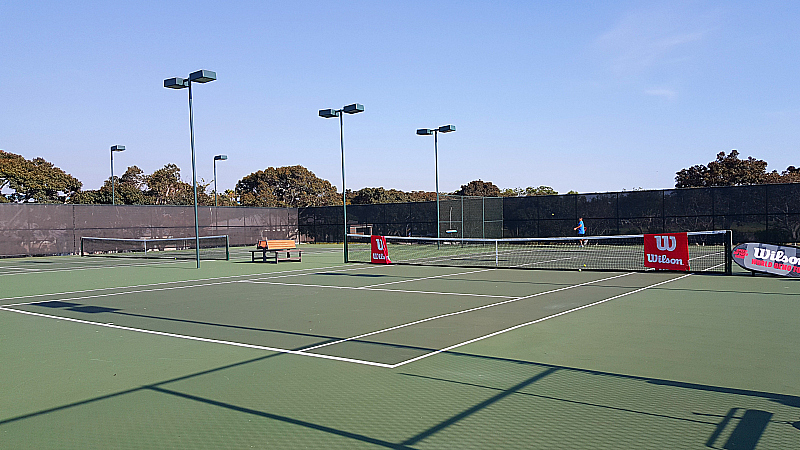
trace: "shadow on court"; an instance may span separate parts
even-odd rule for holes
[[[465,439],[479,439],[469,427],[490,417],[502,427],[522,428],[534,436],[550,427],[559,425],[560,415],[566,412],[573,422],[567,428],[584,427],[615,428],[611,421],[627,417],[620,432],[638,435],[637,439],[656,439],[658,434],[685,427],[705,434],[669,435],[674,440],[672,447],[700,447],[734,449],[755,449],[760,443],[769,448],[789,448],[778,444],[800,441],[800,422],[775,418],[800,415],[800,396],[690,383],[458,352],[446,352],[441,355],[450,359],[444,376],[432,374],[444,370],[407,366],[403,372],[393,371],[388,376],[396,383],[432,396],[442,392],[454,393],[446,409],[453,412],[429,417],[423,428],[403,430],[404,439],[393,439],[384,435],[387,424],[377,425],[373,433],[360,432],[331,425],[341,412],[339,404],[323,411],[322,418],[316,421],[271,411],[269,407],[257,408],[203,395],[204,389],[189,389],[181,383],[191,380],[202,382],[203,377],[273,361],[280,356],[287,359],[297,357],[279,353],[250,359],[118,392],[1,420],[0,429],[16,423],[40,419],[50,415],[144,392],[158,393],[164,402],[183,400],[241,415],[297,427],[296,432],[302,434],[303,430],[383,448],[398,449],[424,448],[442,435],[463,434]],[[495,381],[477,382],[470,373],[476,371],[487,373],[486,367],[493,367],[496,373],[514,374],[499,384]],[[481,401],[466,404],[456,393],[465,389]],[[696,409],[721,409],[718,415]],[[490,441],[481,443],[484,449],[494,447]],[[598,397],[595,390],[606,391],[606,397]],[[772,412],[769,404],[784,406]],[[364,389],[366,386],[351,386],[347,389]],[[419,409],[430,409],[432,405],[419,405]],[[765,433],[770,435],[770,441],[763,442]],[[330,336],[317,336],[326,339],[337,339]],[[504,448],[503,441],[493,443]],[[665,442],[651,441],[658,446]]]

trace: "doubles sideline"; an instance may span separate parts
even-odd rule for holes
[[[622,274],[568,286],[521,297],[515,297],[504,301],[435,316],[326,343],[299,350],[294,350],[229,341],[136,328],[107,323],[95,322],[15,309],[11,307],[39,303],[35,302],[1,306],[0,310],[39,317],[155,335],[202,342],[226,345],[298,355],[392,369],[438,354],[527,326],[535,324],[604,303],[691,276],[691,273],[656,283],[621,294],[517,325],[440,349],[394,364],[388,364],[371,361],[320,354],[310,352],[313,350],[384,333],[447,317],[455,316],[519,301],[550,294],[627,276],[634,274],[634,272]],[[346,289],[364,289],[369,287],[351,287]],[[466,273],[476,273],[491,269],[484,269]],[[461,275],[465,273],[454,273],[447,276]],[[440,276],[419,278],[422,279],[435,278]],[[242,280],[229,281],[227,282],[238,282]],[[414,281],[418,279],[401,281]]]

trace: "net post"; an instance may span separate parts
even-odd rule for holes
[[[725,237],[725,275],[732,275],[732,230],[726,230]]]
[[[146,258],[147,255],[147,241],[145,240],[143,240],[144,252]]]
[[[226,261],[229,261],[230,259],[229,244],[229,236],[227,235],[225,235],[225,241],[226,257]]]
[[[80,256],[84,256],[84,239],[85,238],[81,237],[80,246]]]

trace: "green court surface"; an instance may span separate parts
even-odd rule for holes
[[[203,261],[198,271],[193,261],[143,260],[70,256],[0,260],[0,448],[82,448],[483,449],[504,448],[800,449],[800,285],[796,280],[736,273],[732,276],[670,273],[589,272],[343,264],[341,250],[332,246],[303,246],[303,262],[252,263],[246,249],[232,249],[231,261]]]

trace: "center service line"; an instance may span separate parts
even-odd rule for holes
[[[634,273],[623,274],[569,286],[522,297],[513,298],[509,300],[455,312],[444,314],[423,319],[376,331],[371,332],[341,340],[306,348],[305,350],[308,351],[361,338],[378,334],[430,321],[438,319],[467,313],[515,302],[521,300],[571,289],[603,281],[605,281],[630,275]]]
[[[449,351],[459,347],[483,340],[492,337],[520,328],[542,322],[546,320],[561,316],[570,313],[594,306],[616,299],[681,279],[691,276],[693,274],[688,274],[674,278],[628,292],[585,305],[535,320],[521,324],[460,343],[417,357],[396,364],[391,366],[392,369],[441,353]],[[315,349],[312,347],[305,350]]]

